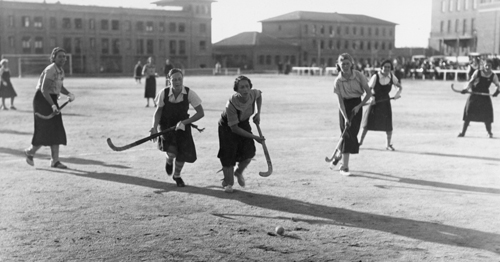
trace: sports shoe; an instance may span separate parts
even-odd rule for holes
[[[386,150],[391,151],[395,151],[394,147],[391,145],[393,144],[389,145],[386,147]]]
[[[5,106],[1,106],[0,109],[4,110],[8,110],[9,109]]]
[[[165,166],[165,168],[167,175],[170,175],[168,176],[172,175],[173,171],[173,165],[168,163],[168,161]]]
[[[11,106],[10,109],[12,110],[16,110],[18,109],[14,106]]]
[[[348,171],[350,170],[347,168],[342,167],[340,170],[340,174],[344,176],[349,176],[352,174]]]
[[[178,188],[179,187],[185,187],[185,184],[182,178],[180,177],[175,177],[174,175],[173,179],[176,183]]]
[[[489,138],[493,138],[493,133],[489,133],[488,136]]]
[[[465,134],[461,132],[456,136],[459,137],[464,137]]]
[[[52,168],[67,169],[67,166],[66,166],[59,161],[57,161],[52,163],[51,162],[51,166]]]
[[[228,185],[226,181],[224,179],[220,180],[222,181],[221,184],[222,184],[222,188],[224,188]]]
[[[228,186],[224,187],[224,192],[229,193],[233,193],[233,189],[231,185],[226,185]]]
[[[237,180],[238,184],[242,187],[245,187],[245,180],[242,173],[235,172],[234,175],[236,178],[237,176]]]
[[[26,150],[24,150],[25,155],[26,157],[26,161],[28,165],[33,166],[34,166],[34,157],[33,155],[29,155],[27,148]]]

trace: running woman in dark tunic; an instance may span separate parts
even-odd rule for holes
[[[337,64],[338,75],[334,82],[334,93],[338,96],[339,116],[339,124],[341,132],[347,127],[347,131],[340,148],[342,153],[342,163],[340,167],[340,173],[346,176],[350,176],[349,167],[349,158],[350,154],[355,154],[359,153],[359,145],[357,137],[359,131],[362,118],[362,107],[372,96],[370,88],[368,86],[366,77],[360,72],[354,69],[354,62],[352,57],[349,53],[344,53],[339,56]],[[362,101],[361,97],[365,92],[366,94]]]
[[[178,187],[184,187],[185,183],[181,177],[181,172],[185,162],[191,163],[195,162],[197,158],[195,146],[192,136],[190,124],[204,117],[204,111],[199,96],[191,89],[183,85],[183,75],[180,69],[171,69],[168,75],[170,83],[169,87],[163,89],[157,97],[157,107],[154,115],[153,126],[150,131],[151,135],[160,131],[176,126],[175,131],[169,132],[159,138],[158,143],[158,149],[166,153],[166,161],[165,170],[168,175],[173,175],[173,179],[176,183]],[[188,112],[190,104],[197,112],[191,117]],[[175,169],[173,172],[174,163],[175,161]]]
[[[365,113],[362,125],[363,129],[359,144],[361,145],[363,142],[368,130],[375,131],[386,131],[386,150],[394,151],[395,150],[391,143],[392,133],[393,129],[392,122],[392,110],[389,93],[392,89],[393,85],[396,86],[398,90],[393,99],[399,99],[402,89],[402,87],[397,78],[392,72],[393,66],[390,60],[386,60],[382,62],[380,71],[372,76],[368,84],[372,91],[373,96],[372,101]]]
[[[7,105],[6,107],[5,100],[6,98],[10,98],[10,109],[15,110],[17,109],[14,105],[14,100],[17,95],[10,80],[10,70],[8,66],[8,61],[7,59],[3,59],[1,60],[0,61],[0,96],[2,99],[2,105],[0,109],[7,110],[8,110]]]
[[[43,146],[50,146],[51,150],[51,167],[65,169],[67,167],[59,161],[59,145],[67,145],[67,140],[65,130],[63,125],[62,116],[59,110],[58,98],[61,93],[67,96],[71,102],[76,97],[66,89],[63,84],[64,76],[64,72],[63,67],[66,61],[66,53],[64,49],[57,47],[54,48],[50,57],[52,64],[46,67],[42,73],[37,84],[35,96],[33,102],[33,107],[34,111],[43,115],[49,115],[52,113],[57,113],[55,116],[47,120],[34,116],[34,121],[35,129],[30,148],[25,149],[26,161],[29,165],[34,166],[34,154]]]
[[[245,187],[245,180],[243,174],[245,169],[255,155],[256,150],[254,140],[260,143],[266,138],[258,136],[252,134],[249,119],[254,114],[253,120],[255,124],[260,124],[260,117],[262,101],[261,90],[252,89],[252,84],[250,79],[244,76],[238,76],[235,80],[233,88],[235,92],[228,101],[219,121],[218,133],[219,137],[219,151],[217,156],[220,160],[224,177],[222,184],[224,191],[229,193],[233,192],[234,176],[236,176],[238,183],[241,187]],[[234,168],[237,162],[238,164],[236,171]],[[255,104],[257,107],[257,113],[255,110]]]
[[[155,108],[157,105],[155,101],[156,91],[156,77],[157,75],[153,57],[149,57],[148,59],[148,63],[144,65],[143,69],[142,74],[146,79],[145,84],[145,98],[147,99],[147,103],[146,107],[149,107],[149,99],[151,98],[153,101]]]
[[[484,122],[489,137],[493,139],[492,129],[491,125],[494,119],[492,101],[491,101],[489,88],[492,83],[496,85],[496,90],[493,95],[495,98],[500,92],[500,84],[497,75],[492,70],[492,60],[488,59],[484,63],[483,70],[476,70],[469,81],[467,88],[462,90],[462,94],[466,94],[468,91],[478,93],[489,94],[485,95],[471,94],[468,98],[464,109],[463,120],[464,121],[462,130],[458,135],[458,137],[464,137],[470,122]]]

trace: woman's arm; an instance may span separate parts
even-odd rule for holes
[[[191,117],[182,121],[181,121],[183,125],[187,125],[197,121],[202,118],[204,117],[204,110],[201,104],[194,108],[196,111],[196,113]]]
[[[394,97],[396,98],[394,99],[399,99],[401,95],[402,90],[402,86],[401,83],[400,83],[398,78],[393,74],[393,76],[394,82],[393,80],[393,85],[397,87],[397,92]]]
[[[56,111],[57,109],[58,108],[54,109],[55,105],[55,101],[53,101],[50,95],[49,89],[55,84],[53,80],[46,77],[46,75],[43,76],[43,77],[41,90],[42,94],[46,100],[50,105],[53,109],[53,111]]]
[[[260,94],[260,96],[256,99],[257,109],[258,112],[254,115],[253,120],[255,124],[260,124],[260,117],[262,101],[262,94]]]
[[[257,141],[258,143],[262,143],[265,139],[264,137],[256,136],[249,132],[241,128],[236,124],[231,126],[230,127],[231,131],[236,134],[244,137],[253,139]]]

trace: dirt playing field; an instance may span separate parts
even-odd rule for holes
[[[488,139],[483,123],[472,123],[465,138],[458,138],[466,96],[451,92],[450,82],[426,80],[404,80],[402,99],[392,102],[394,127],[393,142],[396,152],[385,151],[385,132],[369,132],[359,154],[351,157],[350,169],[354,176],[345,177],[330,169],[324,158],[332,152],[340,134],[336,97],[332,93],[333,77],[304,76],[250,75],[255,88],[263,91],[261,125],[275,170],[269,178],[259,177],[258,172],[268,170],[262,148],[257,143],[257,155],[245,173],[247,188],[236,187],[232,195],[222,191],[219,172],[217,122],[226,101],[232,93],[233,76],[205,77],[186,77],[184,83],[196,91],[203,100],[205,115],[197,124],[207,129],[202,133],[193,131],[199,161],[186,165],[182,174],[187,187],[179,189],[164,170],[165,157],[151,141],[123,152],[113,152],[105,141],[110,137],[115,145],[121,146],[147,136],[151,126],[154,107],[145,108],[144,87],[135,83],[132,78],[106,79],[89,79],[66,77],[65,86],[76,95],[76,100],[63,109],[63,117],[69,145],[61,147],[61,161],[70,168],[66,170],[50,168],[50,149],[43,147],[35,157],[35,168],[26,164],[22,151],[30,145],[33,131],[32,99],[37,78],[12,79],[18,95],[15,101],[18,110],[0,111],[0,261],[364,261],[500,261],[500,111],[500,98],[493,98],[497,121],[493,125],[494,139]],[[283,236],[272,234],[279,224],[286,230]],[[158,89],[164,86],[161,78]]]

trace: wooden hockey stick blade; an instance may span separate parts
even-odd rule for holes
[[[171,131],[175,130],[176,126],[174,126],[157,133],[141,139],[129,144],[122,146],[118,147],[113,144],[110,138],[107,138],[107,143],[110,148],[114,151],[124,151],[131,148],[139,145],[151,140]],[[203,131],[205,128],[200,129],[197,125],[193,124],[189,124],[200,132],[204,132]]]
[[[55,113],[54,112],[46,116],[41,114],[37,112],[33,113],[38,117],[42,119],[47,120],[52,118],[56,115],[58,114]],[[69,100],[67,101],[60,106],[59,109],[60,110],[66,106],[70,101]]]
[[[265,141],[264,141],[261,143],[263,148],[266,159],[268,170],[267,172],[259,172],[259,175],[262,177],[267,177],[271,175],[273,171],[272,163],[270,157]],[[256,124],[260,137],[263,137],[260,127],[258,124]]]
[[[485,96],[492,96],[492,94],[488,93],[481,93],[477,92],[467,91],[466,94],[480,95]],[[459,93],[461,93],[461,90],[458,90],[454,88],[454,84],[452,82],[451,87],[451,88],[454,92]]]

